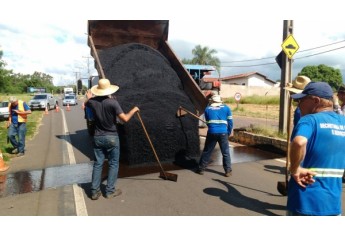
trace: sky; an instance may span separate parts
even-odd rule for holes
[[[169,26],[168,43],[179,58],[192,58],[192,49],[197,45],[206,46],[217,51],[215,55],[221,60],[221,77],[256,71],[267,76],[270,80],[279,80],[281,72],[275,58],[282,49],[281,45],[283,41],[283,20],[214,20],[210,21],[186,19],[188,20],[170,19]],[[4,53],[3,59],[7,64],[6,68],[18,73],[31,74],[36,71],[42,72],[54,76],[54,85],[65,85],[75,82],[77,78],[86,78],[90,75],[97,75],[87,42],[87,19],[82,19],[71,22],[64,20],[48,20],[44,21],[38,20],[21,21],[8,19],[0,21],[0,44]],[[316,21],[294,20],[293,35],[300,49],[294,54],[293,71],[293,78],[304,66],[324,64],[341,70],[345,77],[345,28],[337,27],[339,22],[335,21]]]
[[[35,1],[39,8],[34,7],[26,1],[22,2],[24,8],[32,9],[28,12],[24,12],[24,17],[18,17],[11,14],[0,15],[0,46],[3,51],[3,59],[7,64],[6,68],[11,69],[16,73],[31,74],[37,71],[51,75],[55,85],[64,85],[75,84],[77,79],[86,78],[90,75],[97,75],[87,42],[87,20],[92,19],[160,19],[169,20],[168,42],[179,59],[192,59],[192,49],[197,45],[206,46],[217,51],[215,55],[221,60],[221,77],[250,72],[258,72],[275,81],[280,80],[282,71],[274,59],[282,51],[284,14],[272,13],[267,17],[266,10],[256,10],[256,5],[249,9],[245,4],[249,1],[242,1],[243,6],[234,5],[235,9],[245,9],[246,17],[238,10],[236,16],[234,12],[202,0],[191,3],[184,3],[184,8],[177,7],[168,11],[169,5],[160,10],[153,10],[151,6],[157,7],[158,1],[147,1],[147,5],[137,1],[138,8],[135,10],[128,4],[114,6],[113,11],[107,7],[101,11],[88,3],[85,11],[76,11],[75,7],[68,8],[63,0],[60,4]],[[300,49],[295,53],[292,68],[292,79],[306,66],[323,64],[339,69],[345,78],[345,29],[342,25],[345,20],[333,19],[328,17],[311,19],[303,19],[298,15],[297,19],[287,18],[293,20],[293,35]],[[8,9],[16,8],[18,0],[8,3]],[[105,6],[110,1],[102,0],[97,6]],[[151,10],[150,14],[140,10],[141,6]],[[118,11],[121,7],[128,10],[129,15],[124,11]],[[259,1],[264,6],[266,1]],[[277,7],[271,3],[271,8]]]

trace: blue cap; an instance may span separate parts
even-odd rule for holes
[[[300,99],[304,97],[309,95],[316,96],[321,98],[330,99],[333,97],[333,91],[329,84],[325,82],[310,82],[304,89],[301,93],[291,95],[292,99]]]

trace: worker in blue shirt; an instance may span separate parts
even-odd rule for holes
[[[343,148],[345,141],[345,117],[337,114],[333,111],[333,90],[326,82],[310,82],[305,88],[302,93],[291,95],[292,99],[297,100],[302,116],[294,128],[291,138],[290,153],[290,171],[291,177],[288,185],[287,214],[291,216],[312,215],[328,216],[329,215],[341,215],[342,206],[342,178],[345,166],[345,160],[344,156],[345,152]]]
[[[220,95],[213,95],[211,98],[211,105],[207,106],[204,113],[206,121],[208,128],[205,144],[199,163],[196,173],[200,174],[202,175],[210,160],[213,151],[217,143],[219,144],[223,158],[223,167],[225,172],[225,176],[227,177],[231,176],[232,171],[231,162],[230,151],[228,139],[232,131],[233,127],[232,113],[230,108],[227,105],[223,104]]]

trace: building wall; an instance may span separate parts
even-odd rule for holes
[[[235,93],[239,93],[243,96],[241,97],[248,96],[256,95],[263,96],[279,96],[280,94],[280,87],[272,87],[274,86],[269,87],[255,86],[250,86],[234,85],[226,84],[222,82],[220,93],[221,97],[224,98],[234,97]]]
[[[249,86],[253,86],[270,87],[274,85],[275,84],[271,82],[267,80],[266,80],[261,76],[257,74],[253,74],[248,77],[231,79],[232,80],[226,80],[222,81],[222,84],[233,84]]]
[[[268,88],[274,85],[274,84],[269,81],[266,80],[260,76],[256,76],[255,75],[248,77],[248,86],[259,86]]]

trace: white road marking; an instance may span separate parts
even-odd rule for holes
[[[77,184],[73,184],[73,190],[75,199],[76,211],[77,216],[88,216],[87,210],[84,197],[82,190]],[[73,147],[72,147],[68,128],[65,117],[65,114],[63,109],[61,109],[63,121],[63,130],[64,128],[65,141],[67,146],[67,150],[68,154],[69,164],[76,164],[75,155],[74,157]]]
[[[286,160],[284,159],[274,159],[274,160],[282,163],[286,163]]]

